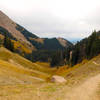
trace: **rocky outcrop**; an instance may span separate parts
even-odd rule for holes
[[[58,83],[65,83],[66,81],[64,78],[64,77],[59,76],[55,75],[53,77],[52,75],[51,82]]]

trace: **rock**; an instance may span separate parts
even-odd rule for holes
[[[59,76],[55,75],[53,77],[52,75],[51,82],[58,83],[65,83],[66,81],[64,78],[64,77]]]

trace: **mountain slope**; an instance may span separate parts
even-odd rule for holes
[[[66,48],[70,47],[71,45],[72,47],[72,43],[68,41],[67,41],[63,38],[57,38],[57,39],[62,46]]]
[[[9,34],[10,32],[12,36],[19,40],[29,43],[26,38],[25,38],[23,34],[22,34],[18,31],[16,29],[16,23],[14,22],[7,16],[2,12],[0,10],[0,26],[4,28],[8,31],[9,31]]]
[[[37,63],[33,63],[26,59],[22,57],[17,54],[13,53],[2,47],[0,49],[0,71],[2,71],[2,70],[6,71],[4,74],[3,72],[1,77],[3,78],[2,76],[6,77],[7,73],[11,73],[8,75],[12,75],[8,77],[12,77],[13,79],[13,74],[17,74],[15,75],[19,74],[20,75],[21,73],[21,76],[25,76],[26,75],[28,77],[33,77],[33,79],[38,80],[44,80],[48,78],[54,71],[56,69],[53,69],[42,67],[41,63],[39,66],[39,63],[35,64]],[[28,80],[26,77],[27,81],[28,81]]]
[[[37,36],[27,31],[26,29],[19,25],[17,25],[16,29],[22,33],[27,39],[29,42],[30,40],[30,44],[31,43],[39,50],[54,50],[68,48],[70,46],[72,46],[72,43],[62,38],[56,38],[58,39],[54,38],[50,38],[52,39],[46,38],[40,38]]]
[[[45,50],[45,49],[48,50],[55,50],[67,48],[67,47],[72,46],[72,45],[73,44],[68,41],[64,39],[61,40],[63,41],[59,41],[59,39],[54,38],[50,39],[46,38],[41,39],[43,38],[40,38],[34,34],[33,34],[21,26],[17,24],[13,21],[6,15],[1,11],[0,12],[0,32],[1,34],[5,34],[5,32],[9,34],[8,36],[13,39],[18,40],[16,41],[20,41],[21,44],[25,44],[24,43],[28,45],[28,47],[32,50],[37,50],[35,49],[42,50],[40,49]],[[37,41],[40,40],[42,41],[42,43]]]

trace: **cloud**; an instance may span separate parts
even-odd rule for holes
[[[29,0],[11,0],[11,2],[8,1],[10,0],[0,0],[0,9],[6,13],[9,17],[19,24],[23,26],[27,29],[33,33],[34,33],[41,37],[63,37],[70,40],[81,39],[90,35],[93,30],[95,29],[99,30],[100,26],[100,12],[99,14],[100,8],[100,1],[98,0]]]

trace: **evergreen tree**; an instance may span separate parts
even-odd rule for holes
[[[64,64],[64,61],[63,52],[58,50],[51,58],[51,63],[50,61],[51,66],[57,66],[58,69],[58,66],[60,66]]]
[[[6,33],[5,32],[4,43],[4,47],[10,50],[10,51],[14,52],[14,46],[10,38],[8,38]]]
[[[72,58],[72,65],[74,65],[78,63],[79,59],[80,48],[79,41],[75,46],[73,51]]]
[[[87,58],[91,58],[92,56],[92,51],[91,51],[93,44],[97,37],[97,35],[95,34],[97,34],[95,30],[89,38],[88,37],[88,42],[86,46],[86,52]]]

